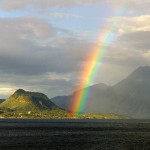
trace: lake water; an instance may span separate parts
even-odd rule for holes
[[[86,150],[150,150],[150,120],[129,120],[125,119],[125,120],[120,119],[118,120],[108,120],[86,119],[77,120],[69,119],[0,119],[0,150],[54,150]]]

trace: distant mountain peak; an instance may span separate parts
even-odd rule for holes
[[[150,69],[150,66],[141,66],[136,69]]]
[[[94,112],[103,113],[107,113],[120,114],[125,116],[129,116],[132,118],[150,118],[150,108],[149,110],[150,102],[150,66],[143,66],[138,68],[127,77],[118,83],[110,87],[104,84],[97,84],[86,88],[86,89],[90,89],[88,94],[89,94],[84,112],[90,112],[90,113]],[[69,109],[70,104],[72,99],[68,95],[68,97],[57,97],[52,99],[53,102],[56,102],[57,105],[65,109]],[[77,91],[75,94],[81,91]]]
[[[150,73],[150,66],[141,66],[137,68],[134,72],[145,72],[145,71]]]
[[[129,76],[136,78],[145,78],[143,79],[147,78],[150,78],[150,66],[142,66],[138,68]]]

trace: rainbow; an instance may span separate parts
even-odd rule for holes
[[[106,27],[102,29],[101,30],[100,35],[98,39],[98,41],[99,45],[95,46],[91,51],[87,58],[87,62],[90,62],[83,65],[83,67],[80,75],[81,79],[79,86],[75,89],[82,89],[85,88],[85,89],[83,90],[79,90],[78,92],[74,93],[73,97],[72,97],[70,109],[75,116],[77,116],[83,113],[86,106],[89,94],[90,93],[89,88],[86,88],[85,87],[87,87],[93,84],[94,82],[95,77],[102,63],[104,56],[107,51],[107,48],[111,41],[113,36],[113,32],[115,28],[115,26],[111,26],[113,27]],[[125,11],[122,10],[122,8],[120,12],[119,10],[119,14],[123,14],[121,13]]]

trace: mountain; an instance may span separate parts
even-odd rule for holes
[[[77,93],[82,91],[83,90],[85,89],[80,89],[82,90],[79,90],[75,92],[71,95],[69,96],[57,96],[53,98],[51,98],[51,101],[57,105],[58,106],[64,109],[66,109],[70,111],[71,111],[70,108],[71,100],[74,94],[75,95]],[[87,87],[86,89],[87,89],[91,91],[90,93],[92,94],[89,94],[95,96],[98,95],[100,93],[102,93],[109,88],[110,88],[110,87],[103,83],[99,83],[101,84],[95,84],[97,85]]]
[[[1,108],[5,108],[15,110],[27,110],[25,111],[30,110],[28,111],[33,110],[31,111],[36,110],[43,110],[48,109],[46,110],[58,109],[58,107],[52,102],[51,102],[47,96],[41,93],[35,92],[31,92],[25,91],[21,89],[18,90],[11,96],[3,102],[0,105]]]
[[[87,101],[88,105],[86,107],[86,112],[98,113],[108,113],[119,114],[124,116],[128,116],[134,118],[150,118],[150,108],[149,110],[150,102],[150,66],[146,66],[144,67],[140,67],[137,69],[131,74],[126,78],[112,87],[108,87],[103,90],[101,88],[99,89],[96,87],[100,85],[95,85],[91,87],[90,88],[90,92],[89,97]],[[58,102],[57,101],[58,106],[60,106]],[[74,94],[70,96],[71,98]],[[68,98],[67,101],[69,101]],[[70,102],[71,104],[71,99]]]
[[[140,67],[136,70],[130,75],[125,79],[114,86],[113,89],[107,94],[111,94],[111,96],[113,112],[118,112],[121,114],[129,115],[133,117],[134,118],[150,118],[150,108],[149,110],[150,102],[150,67],[148,66],[144,67]],[[116,106],[117,104],[117,108]]]
[[[69,110],[70,98],[70,96],[55,96],[57,97],[51,98],[51,101],[61,108],[64,109],[65,109]]]

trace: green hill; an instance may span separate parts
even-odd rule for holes
[[[25,91],[21,89],[18,90],[11,96],[3,102],[0,105],[1,108],[6,108],[14,110],[21,110],[28,111],[43,110],[47,109],[50,110],[54,109],[58,109],[58,107],[52,102],[51,102],[47,96],[41,93],[35,92],[31,92]]]

